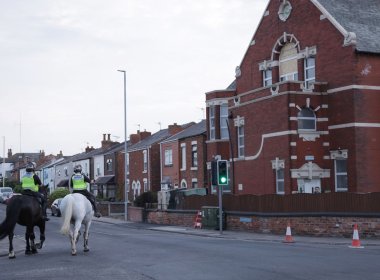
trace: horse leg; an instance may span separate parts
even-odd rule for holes
[[[88,242],[89,236],[89,230],[90,222],[85,224],[84,239],[84,252],[88,252],[89,250]]]
[[[37,250],[35,242],[35,236],[33,228],[30,234],[31,246],[32,255],[33,254],[39,253],[37,251]]]
[[[13,232],[8,235],[9,243],[9,259],[13,259],[16,258],[13,246],[13,240],[14,234]]]
[[[26,246],[25,254],[28,255],[32,254],[32,252],[30,246],[30,232],[28,231],[28,227],[25,234]]]
[[[42,249],[44,241],[45,241],[45,233],[44,235],[45,229],[45,222],[44,222],[39,225],[40,233],[40,242],[36,244],[37,249]]]
[[[80,236],[78,236],[81,225],[81,222],[79,221],[75,221],[74,228],[73,233],[72,231],[71,239],[72,255],[75,256],[77,251],[76,248],[76,243],[79,237]]]

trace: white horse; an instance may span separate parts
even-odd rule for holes
[[[71,243],[71,253],[73,256],[76,255],[76,244],[79,240],[81,224],[84,224],[85,227],[84,232],[84,252],[89,252],[88,242],[89,234],[89,230],[92,220],[94,213],[92,206],[89,200],[83,195],[79,193],[73,193],[65,196],[62,200],[60,206],[63,222],[60,230],[62,234],[69,236]],[[70,225],[73,224],[73,227]]]

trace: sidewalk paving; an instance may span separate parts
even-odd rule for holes
[[[284,236],[269,234],[253,233],[249,232],[224,230],[221,234],[219,230],[197,229],[189,227],[175,226],[161,225],[142,223],[138,223],[127,221],[122,219],[107,217],[103,217],[99,218],[94,218],[92,222],[98,222],[107,223],[115,225],[126,225],[127,227],[172,233],[200,236],[212,238],[220,238],[228,240],[236,240],[256,242],[277,242],[282,243],[285,239],[285,228],[284,231]],[[346,246],[351,246],[352,238],[322,237],[298,236],[292,235],[294,243],[309,244],[341,245]],[[15,236],[13,242],[15,253],[25,251],[25,243],[24,236]],[[8,256],[9,245],[7,237],[0,241],[0,257]],[[361,239],[361,245],[365,247],[368,246],[380,246],[380,239]]]

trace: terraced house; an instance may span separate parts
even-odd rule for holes
[[[226,89],[206,93],[207,119],[207,162],[217,158],[229,159],[230,185],[226,190],[236,194],[288,194],[298,192],[380,192],[380,173],[378,169],[380,158],[380,7],[379,0],[271,0],[268,4],[260,22],[236,71],[234,82]]]

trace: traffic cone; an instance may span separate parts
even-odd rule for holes
[[[357,223],[356,225],[355,223],[354,228],[353,234],[352,245],[348,247],[352,248],[363,248],[365,247],[361,246],[359,236]]]
[[[198,228],[201,229],[202,225],[202,212],[200,211],[198,211],[196,216],[194,224],[194,228]]]
[[[290,224],[289,222],[287,226],[285,240],[282,242],[287,243],[294,243],[294,242],[293,238],[291,234],[291,229]]]

